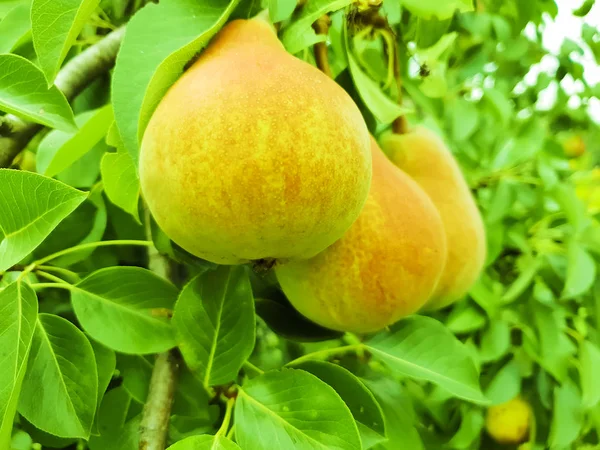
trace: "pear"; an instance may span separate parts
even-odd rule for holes
[[[417,184],[389,161],[373,139],[372,144],[373,177],[368,199],[358,219],[341,239],[313,258],[276,265],[275,272],[283,291],[294,307],[302,314],[317,324],[334,330],[364,333],[377,331],[420,309],[434,291],[445,264],[446,252],[445,234],[440,216],[432,202]]]
[[[489,407],[486,414],[486,430],[491,437],[497,442],[501,444],[510,444],[515,445],[524,442],[528,437],[532,416],[531,406],[519,395],[507,402]]]
[[[220,30],[196,61],[168,91],[154,112],[143,136],[140,155],[140,177],[143,196],[157,223],[174,242],[192,254],[217,264],[239,264],[257,260],[282,261],[312,257],[339,239],[357,218],[367,198],[371,177],[370,147],[368,130],[359,110],[350,97],[339,85],[309,64],[287,53],[270,25],[259,19],[232,21]]]
[[[447,239],[448,255],[446,266],[435,292],[424,309],[431,310],[442,308],[456,301],[464,296],[479,277],[485,262],[487,247],[484,225],[478,208],[457,162],[442,140],[432,131],[422,127],[417,127],[405,134],[388,133],[381,136],[380,143],[384,151],[395,165],[411,176],[429,196],[437,208],[443,221]]]

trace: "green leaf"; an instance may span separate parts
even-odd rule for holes
[[[101,401],[108,387],[116,369],[116,356],[114,352],[108,348],[92,340],[89,342],[91,343],[95,358],[98,376],[98,397],[96,413],[97,413],[100,407]]]
[[[181,416],[192,417],[197,420],[203,420],[210,421],[211,416],[209,406],[210,399],[208,392],[200,380],[186,367],[182,367],[180,371],[176,391],[174,395],[174,401],[172,410],[174,415]]]
[[[158,5],[150,3],[137,13],[127,25],[127,31],[117,58],[112,85],[112,98],[116,121],[125,147],[137,164],[140,139],[155,108],[168,89],[180,76],[186,63],[197,53],[222,26],[237,4],[239,0],[212,0],[204,2],[193,0],[163,0]]]
[[[311,373],[335,389],[351,412],[357,424],[364,450],[385,440],[386,433],[383,412],[373,395],[356,376],[344,368],[327,362],[315,361],[306,361],[294,367]]]
[[[597,382],[600,378],[600,349],[590,341],[585,340],[581,343],[580,350],[580,372],[582,395],[582,406],[585,408],[592,408],[600,403],[600,383]]]
[[[416,415],[409,395],[402,385],[396,381],[389,378],[380,378],[375,380],[367,379],[362,380],[365,384],[373,393],[384,413],[385,426],[387,441],[374,446],[372,450],[395,450],[399,449],[424,450],[423,443],[416,428]]]
[[[494,110],[497,116],[500,120],[503,126],[507,126],[511,120],[513,113],[513,105],[511,101],[507,99],[503,93],[497,89],[493,88],[489,88],[484,90],[484,97],[490,104]]]
[[[475,443],[476,439],[480,437],[484,424],[484,419],[483,412],[479,409],[471,408],[463,412],[460,427],[447,444],[450,448],[457,449],[469,449],[476,448]]]
[[[521,390],[521,376],[519,362],[513,358],[498,371],[486,389],[485,392],[486,397],[491,400],[492,405],[498,405],[509,401],[517,396]]]
[[[64,448],[76,443],[78,439],[74,438],[62,438],[38,429],[24,418],[21,416],[20,424],[21,428],[27,432],[32,437],[33,441],[44,446],[41,448]]]
[[[186,362],[192,371],[199,371],[205,386],[223,384],[232,380],[236,377],[242,365],[251,354],[255,340],[255,322],[252,292],[249,278],[243,266],[221,266],[215,270],[204,273],[191,280],[182,291],[177,302],[172,322],[176,328],[178,344]]]
[[[362,71],[354,56],[349,51],[347,55],[350,72],[358,93],[365,104],[377,119],[384,124],[388,124],[398,117],[412,111],[406,108],[401,106],[389,98],[381,89],[377,83]]]
[[[492,169],[499,170],[505,168],[513,167],[525,161],[535,158],[544,147],[544,140],[548,133],[546,126],[540,119],[532,119],[523,126],[517,137],[508,139],[495,156],[491,165]]]
[[[123,380],[122,386],[134,400],[142,404],[146,401],[148,391],[152,373],[153,364],[146,356],[136,355],[118,354],[117,367]]]
[[[461,141],[467,140],[476,130],[479,122],[479,112],[475,104],[459,97],[454,104],[450,112],[451,113],[452,133],[454,140]]]
[[[33,42],[38,59],[49,85],[51,85],[67,54],[85,23],[99,4],[101,0],[33,0],[31,7],[31,25]]]
[[[23,0],[0,0],[0,20],[4,17],[12,10],[20,4],[23,3]]]
[[[75,313],[82,327],[93,339],[114,350],[125,353],[147,354],[165,351],[175,346],[174,331],[168,318],[175,302],[178,293],[177,288],[167,281],[148,270],[137,267],[109,267],[93,273],[72,288],[71,297]]]
[[[283,304],[277,301],[269,299],[257,298],[255,301],[256,312],[275,333],[287,339],[302,342],[311,342],[335,339],[343,336],[343,333],[324,328],[308,320],[289,304]]]
[[[192,436],[178,442],[167,448],[167,450],[240,450],[240,447],[235,443],[223,436],[201,435],[199,436]]]
[[[86,199],[86,194],[57,181],[29,172],[13,170],[0,169],[0,271],[6,270],[23,259],[39,245],[61,221],[77,208]]]
[[[439,385],[457,397],[477,403],[487,403],[486,399],[480,391],[478,378],[479,374],[467,348],[441,323],[431,318],[422,316],[413,316],[404,319],[385,331],[379,333],[365,343],[367,349],[372,352],[374,357],[382,361],[397,373],[416,378],[430,381]]]
[[[72,213],[60,223],[36,249],[33,254],[34,258],[38,259],[79,244],[101,240],[107,224],[107,212],[104,203],[101,190],[97,187],[85,201]],[[53,265],[67,266],[85,259],[96,249],[90,248],[68,253],[53,260]]]
[[[56,179],[73,187],[84,189],[98,188],[102,186],[96,184],[100,174],[100,165],[102,157],[109,149],[105,142],[101,140],[89,151],[63,171],[56,176]]]
[[[61,437],[77,437],[88,440],[96,407],[98,387],[98,377],[93,349],[85,335],[70,322],[56,315],[40,314],[36,323],[27,370],[19,403],[18,412],[37,428],[48,433]]]
[[[293,13],[296,6],[296,0],[269,0],[268,8],[269,12],[269,17],[272,23],[280,22],[289,18]]]
[[[88,232],[79,241],[73,241],[73,245],[78,245],[101,241],[107,226],[108,216],[101,188],[97,186],[90,194],[87,201],[76,210],[72,215],[77,217],[80,209],[84,206],[91,205],[91,208],[86,208],[79,217],[83,216],[87,213],[87,220],[90,228],[84,229]],[[53,265],[65,266],[69,266],[84,260],[90,256],[95,250],[95,248],[89,248],[68,253],[53,260]],[[63,224],[70,222],[73,217],[70,216],[52,232],[46,241],[53,239],[56,232],[58,237],[63,236],[62,242],[63,246],[54,251],[58,251],[66,247],[63,245],[70,240],[64,234],[70,232],[68,228],[63,229]],[[61,240],[57,239],[56,244],[60,244]],[[57,233],[60,229],[61,233]]]
[[[577,195],[573,186],[569,184],[561,183],[552,190],[552,196],[560,206],[562,210],[566,215],[567,219],[574,230],[575,234],[581,232],[590,219],[587,215],[585,206],[581,200]]]
[[[10,11],[0,22],[0,53],[8,53],[12,51],[22,43],[24,42],[26,36],[29,34],[31,26],[30,17],[30,10],[29,5],[24,4],[20,4]]]
[[[66,131],[72,131],[76,129],[72,110],[63,94],[54,86],[48,88],[44,74],[31,62],[20,56],[9,54],[1,54],[0,59],[0,110],[17,115],[37,123]]]
[[[281,36],[281,40],[288,52],[295,54],[308,47],[317,43],[325,40],[326,36],[318,36],[312,28],[312,24],[321,16],[330,12],[339,10],[351,4],[353,0],[312,0],[304,5],[296,16],[292,17],[290,24],[284,29]]]
[[[452,17],[455,11],[465,12],[474,10],[472,1],[468,0],[400,0],[400,3],[414,15],[427,19],[434,17],[441,19],[446,19]]]
[[[596,263],[590,254],[575,240],[571,239],[568,245],[568,257],[567,276],[563,290],[562,297],[566,299],[576,297],[590,290],[594,282],[596,275]]]
[[[0,423],[0,448],[10,448],[11,433],[21,388],[27,365],[27,360],[30,350],[38,308],[38,304],[36,294],[28,284],[16,280],[0,291],[0,350],[0,365],[1,369],[0,374]]]
[[[301,370],[283,369],[279,371],[266,373],[247,382],[240,388],[235,407],[236,429],[236,439],[243,450],[287,450],[292,449],[303,450],[326,449],[349,450],[358,450],[362,448],[357,427],[349,409],[334,389],[313,375]]]
[[[102,159],[101,164],[101,170],[104,187],[106,193],[111,202],[131,215],[140,223],[138,208],[138,204],[140,193],[140,183],[134,161],[129,153],[124,149],[119,148],[116,153],[106,153]]]
[[[573,11],[573,15],[579,17],[583,17],[587,15],[591,10],[595,3],[595,0],[585,0],[583,4],[578,8]]]
[[[578,436],[583,424],[583,414],[581,406],[581,398],[577,387],[571,380],[567,378],[562,385],[554,387],[554,404],[552,421],[550,430],[549,443],[551,449],[562,449],[571,448],[571,445]]]
[[[98,413],[98,424],[99,436],[91,436],[88,447],[92,450],[137,450],[137,442],[135,447],[121,445],[124,439],[126,440],[128,430],[125,426],[126,421],[131,402],[131,398],[124,388],[121,386],[107,392],[102,400]]]
[[[490,321],[489,326],[482,334],[480,348],[480,357],[483,362],[493,361],[497,360],[506,354],[510,349],[511,344],[510,335],[510,326],[504,321],[500,319]]]
[[[79,129],[75,132],[68,132],[57,130],[48,133],[40,143],[37,152],[37,171],[47,176],[52,177],[66,169],[92,149],[106,134],[113,120],[113,114],[111,105],[107,105],[101,108],[84,112],[76,117],[75,121]]]
[[[533,303],[531,313],[539,335],[540,345],[540,365],[553,375],[558,381],[562,381],[566,378],[571,356],[575,353],[576,349],[563,331],[566,326],[564,315],[561,311],[553,311],[550,307],[537,303]]]
[[[541,262],[539,258],[534,258],[530,263],[526,265],[524,269],[510,286],[506,290],[502,296],[502,301],[505,303],[511,303],[514,301],[527,290],[533,281],[541,266]]]
[[[447,319],[446,324],[449,330],[456,334],[461,334],[470,333],[483,327],[484,327],[487,321],[485,314],[478,308],[470,304],[460,304],[452,310]]]
[[[416,18],[416,36],[415,40],[418,48],[424,49],[433,45],[440,40],[443,36],[447,34],[452,21],[451,19],[439,20],[433,16],[431,19]]]

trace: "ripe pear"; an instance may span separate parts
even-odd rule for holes
[[[447,263],[438,286],[424,309],[431,310],[442,308],[456,301],[465,295],[479,277],[485,262],[487,247],[484,225],[478,208],[457,162],[442,140],[434,132],[422,127],[417,127],[403,135],[391,133],[385,134],[380,139],[381,147],[394,164],[412,177],[429,196],[437,208],[443,221],[446,234],[448,252]]]
[[[486,429],[489,435],[497,442],[501,444],[517,444],[521,443],[527,438],[531,422],[532,414],[531,408],[529,404],[519,396],[502,404],[489,407],[486,416]]]
[[[334,330],[364,333],[377,331],[420,309],[432,293],[442,273],[446,256],[445,234],[440,216],[432,202],[417,184],[388,160],[373,138],[372,143],[373,177],[368,199],[358,219],[341,239],[312,259],[276,265],[275,270],[282,289],[294,307],[302,314],[317,324]]]
[[[239,264],[256,260],[288,260],[312,257],[339,239],[357,218],[368,195],[371,176],[370,144],[368,130],[359,110],[350,97],[340,86],[311,65],[287,53],[270,25],[259,19],[230,21],[213,39],[197,60],[168,91],[152,115],[142,140],[140,158],[140,178],[143,195],[157,223],[174,242],[194,255],[218,264]]]

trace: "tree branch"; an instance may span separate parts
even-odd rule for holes
[[[125,28],[121,27],[110,33],[97,43],[89,47],[66,63],[56,77],[54,83],[64,94],[67,100],[71,101],[95,79],[112,68],[115,62],[116,56],[125,32]],[[10,166],[13,160],[26,146],[29,142],[44,126],[26,121],[12,114],[8,114],[0,118],[0,168]]]
[[[328,56],[328,50],[326,41],[314,44],[314,52],[316,63],[318,68],[329,77],[333,79],[333,74],[330,67]],[[331,20],[328,15],[323,15],[313,24],[313,28],[317,34],[319,34],[327,36]]]
[[[163,450],[166,448],[169,423],[179,366],[178,359],[173,351],[168,351],[158,355],[155,362],[150,383],[148,395],[144,407],[142,419],[140,425],[140,433],[139,450]]]
[[[158,355],[154,365],[147,398],[144,407],[140,428],[139,450],[165,450],[167,442],[169,423],[179,370],[179,357],[175,349]],[[149,269],[163,278],[172,279],[175,275],[174,262],[159,253],[155,247],[148,247]],[[152,241],[151,220],[150,211],[144,203],[144,215],[147,239]]]

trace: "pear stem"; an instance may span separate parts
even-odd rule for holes
[[[393,63],[394,79],[395,77],[398,93],[398,104],[402,105],[403,96],[402,92],[403,86],[402,74],[398,44],[397,39],[392,39],[393,43],[389,57],[393,59]],[[392,129],[395,134],[404,134],[408,132],[408,124],[405,116],[401,115],[394,120],[392,124]]]
[[[333,79],[333,74],[329,63],[328,54],[328,50],[326,41],[319,42],[314,45],[314,54],[317,66],[324,74]],[[328,15],[324,14],[313,24],[313,28],[317,34],[327,36],[331,20]]]

